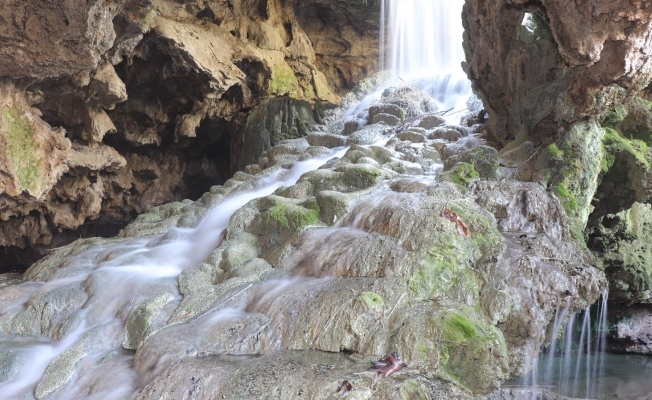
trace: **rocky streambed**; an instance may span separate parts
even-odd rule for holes
[[[442,113],[425,107],[417,88],[403,89],[408,96],[389,90],[368,109],[357,110],[346,124],[342,117],[373,90],[381,79],[364,81],[303,138],[282,141],[221,186],[214,186],[197,201],[187,200],[156,207],[136,219],[112,239],[82,239],[52,252],[20,277],[6,275],[0,283],[0,386],[14,398],[63,399],[73,398],[232,399],[257,398],[385,398],[479,398],[494,392],[506,381],[530,370],[541,347],[547,340],[556,309],[580,310],[595,302],[608,283],[603,272],[592,266],[589,252],[576,237],[575,222],[555,193],[540,184],[515,179],[529,157],[514,151],[505,157],[483,142],[482,112],[470,113],[458,124],[450,124]],[[372,361],[396,352],[408,366],[387,377],[369,369]]]

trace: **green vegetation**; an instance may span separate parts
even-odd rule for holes
[[[156,11],[152,9],[152,10],[149,11],[145,17],[142,22],[142,28],[144,31],[148,31],[154,26],[156,15]]]
[[[40,150],[40,144],[34,140],[34,129],[30,120],[18,107],[9,108],[5,107],[2,112],[2,125],[0,131],[4,137],[7,145],[4,151],[14,168],[21,188],[26,189],[33,193],[40,193],[42,188],[43,183],[41,173],[42,161],[38,154]]]
[[[448,341],[452,342],[461,343],[479,337],[475,326],[472,321],[462,314],[451,314],[444,322],[442,332],[443,338]]]
[[[383,307],[385,303],[382,297],[376,293],[372,292],[364,292],[357,298],[369,306],[374,309],[379,309]]]
[[[620,123],[627,117],[628,113],[627,109],[623,106],[619,106],[614,109],[610,110],[606,112],[600,116],[600,122],[601,126],[606,127],[615,127]]]
[[[608,127],[604,127],[605,135],[603,141],[604,150],[606,155],[605,160],[603,163],[603,171],[608,172],[615,162],[616,154],[624,152],[628,152],[634,155],[638,161],[647,168],[651,166],[645,154],[648,149],[647,144],[641,140],[634,139],[630,140],[623,138],[615,129]]]
[[[571,194],[566,186],[562,183],[558,183],[557,185],[553,186],[554,191],[557,196],[562,202],[564,208],[569,216],[576,216],[580,210],[580,206],[576,198]]]
[[[288,95],[296,97],[299,87],[299,83],[292,69],[286,63],[282,63],[274,66],[272,70],[271,78],[269,82],[268,91],[271,94],[280,95]]]
[[[316,224],[319,219],[320,208],[315,199],[312,199],[302,205],[297,205],[289,203],[278,203],[269,210],[269,217],[284,227],[291,230],[296,231],[306,226],[312,225]]]
[[[564,152],[558,148],[556,144],[554,143],[548,147],[548,151],[552,159],[556,161],[563,161],[564,157]]]
[[[457,184],[465,184],[469,183],[474,180],[479,178],[479,173],[475,169],[475,168],[472,164],[464,163],[460,163],[451,170],[450,180]]]

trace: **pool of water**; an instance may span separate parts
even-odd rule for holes
[[[586,381],[586,363],[582,363],[579,368],[571,368],[571,373],[561,373],[562,356],[554,356],[552,372],[547,374],[541,366],[550,365],[548,360],[540,360],[537,378],[537,386],[568,397],[582,398],[632,400],[637,400],[652,394],[652,356],[627,354],[603,354],[603,360],[590,381]],[[531,375],[504,383],[504,387],[518,387],[531,386],[533,381]],[[587,398],[586,393],[592,393]]]

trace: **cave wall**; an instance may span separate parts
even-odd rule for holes
[[[490,130],[494,139],[503,145],[521,134],[527,134],[536,143],[548,144],[559,138],[570,124],[602,113],[636,96],[649,85],[652,75],[652,2],[643,0],[627,0],[615,2],[610,0],[583,1],[579,0],[467,0],[463,14],[465,26],[465,50],[468,62],[467,71],[476,91],[481,95],[490,117]],[[533,16],[527,30],[522,24],[526,12]]]
[[[121,226],[156,205],[185,198],[197,198],[212,185],[223,183],[240,167],[238,160],[249,150],[242,134],[249,114],[264,98],[287,97],[314,103],[337,103],[350,87],[377,69],[378,4],[371,2],[264,0],[90,0],[83,2],[60,0],[49,2],[11,0],[0,5],[0,244],[15,253],[16,249],[29,247],[41,251],[82,235],[102,234],[105,226]]]

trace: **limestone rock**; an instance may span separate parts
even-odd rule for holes
[[[427,130],[432,129],[444,124],[445,120],[437,115],[429,115],[424,118],[420,121],[418,126]]]
[[[578,0],[543,0],[540,6],[531,7],[522,1],[514,0],[489,4],[479,0],[473,0],[466,3],[463,14],[466,34],[464,43],[468,64],[467,72],[480,95],[489,114],[489,132],[496,140],[504,144],[520,134],[528,134],[536,145],[558,138],[558,129],[590,116],[595,116],[635,96],[649,85],[652,66],[652,55],[648,50],[652,44],[651,25],[652,11],[640,1],[618,4],[605,0],[589,4]]]
[[[498,153],[495,149],[488,146],[479,146],[461,154],[447,158],[444,163],[444,172],[450,169],[459,162],[471,164],[478,173],[480,177],[484,179],[495,180],[498,167]]]
[[[369,107],[369,123],[374,123],[373,120],[376,115],[381,114],[388,114],[394,116],[400,120],[404,118],[405,112],[401,108],[396,105],[388,103],[383,103],[376,105]]]
[[[188,198],[199,198],[211,185],[224,183],[234,172],[257,162],[261,152],[284,139],[305,136],[315,124],[312,106],[302,100],[319,104],[319,121],[327,115],[339,96],[377,68],[378,2],[347,4],[327,0],[299,4],[273,0],[264,5],[190,0],[181,7],[173,0],[120,0],[116,1],[94,0],[87,4],[41,4],[12,1],[0,5],[0,18],[9,21],[0,33],[1,102],[12,115],[2,120],[31,121],[35,138],[17,167],[6,156],[0,155],[0,191],[5,196],[0,207],[0,245],[18,247],[42,246],[35,254],[77,237],[70,230],[81,228],[80,235],[112,235],[140,213],[163,203]],[[315,144],[336,147],[344,144],[342,139],[322,131]],[[268,163],[285,165],[298,160],[284,155]],[[277,119],[253,124],[257,112]],[[324,16],[323,23],[315,24],[314,15]]]
[[[254,164],[262,152],[286,139],[295,139],[306,136],[311,126],[315,124],[311,107],[306,101],[300,101],[287,97],[276,99],[270,99],[257,106],[249,116],[245,127],[241,154],[239,160],[238,167],[243,169],[245,165]]]
[[[652,303],[652,277],[651,260],[652,254],[647,244],[652,238],[652,207],[648,204],[634,203],[630,209],[616,214],[610,214],[601,218],[601,223],[588,229],[589,237],[589,247],[599,255],[604,266],[610,283],[610,300],[622,304],[645,303]]]
[[[393,115],[384,113],[379,113],[374,115],[371,119],[371,124],[374,124],[383,123],[387,125],[392,126],[398,125],[399,121],[401,120],[397,117]]]
[[[610,317],[610,349],[617,351],[622,351],[630,353],[647,354],[652,354],[652,313],[649,305],[641,305],[626,307],[618,306],[609,311]]]

